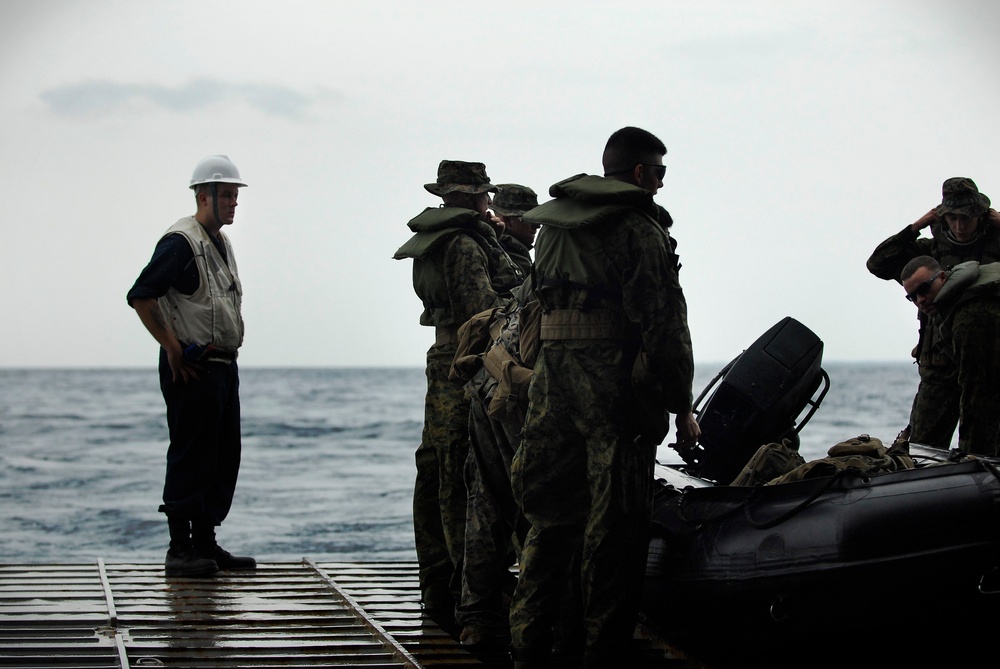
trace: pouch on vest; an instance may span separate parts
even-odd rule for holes
[[[488,415],[495,419],[508,422],[520,426],[525,422],[528,400],[528,390],[533,372],[531,368],[524,367],[511,359],[501,362],[497,388],[487,409]],[[494,349],[500,348],[499,344]],[[491,357],[488,352],[487,358]]]
[[[533,373],[533,367],[540,343],[541,308],[536,300],[523,305],[515,301],[510,304],[505,312],[497,314],[491,325],[491,339],[488,349],[482,357],[484,367],[491,377],[497,380],[498,384],[487,410],[490,417],[518,426],[523,425],[528,406],[528,389]]]

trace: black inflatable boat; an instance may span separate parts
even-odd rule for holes
[[[695,404],[703,434],[699,451],[687,455],[685,465],[657,466],[652,535],[648,559],[643,610],[648,622],[697,656],[724,666],[834,666],[838,663],[882,657],[923,667],[937,651],[954,660],[969,660],[989,648],[1000,610],[1000,462],[909,444],[913,468],[876,474],[851,468],[794,482],[750,487],[728,485],[761,444],[794,438],[818,407],[830,383],[821,366],[822,342],[800,322],[786,317],[722,371]]]

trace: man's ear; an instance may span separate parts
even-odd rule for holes
[[[643,182],[642,178],[644,174],[644,167],[641,163],[637,163],[634,167],[632,172],[633,176],[632,184],[636,186],[641,186]]]

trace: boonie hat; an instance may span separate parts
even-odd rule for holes
[[[522,216],[529,210],[538,206],[537,195],[531,188],[517,184],[498,184],[497,193],[493,198],[492,210],[497,214],[503,216]]]
[[[436,183],[425,184],[425,189],[431,193],[439,196],[454,192],[461,192],[475,194],[486,192],[496,192],[497,188],[489,181],[484,163],[447,160],[442,160],[439,165]]]
[[[989,198],[980,192],[973,179],[962,177],[948,178],[942,185],[942,203],[936,208],[936,214],[942,217],[946,214],[954,214],[975,217],[979,216],[990,208],[991,203]]]

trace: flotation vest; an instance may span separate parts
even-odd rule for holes
[[[638,331],[623,315],[621,287],[606,256],[604,241],[600,231],[603,225],[619,223],[623,215],[646,217],[656,229],[662,231],[656,221],[658,213],[650,192],[620,181],[580,174],[558,183],[549,190],[555,199],[529,211],[524,220],[542,225],[535,251],[536,292],[542,305],[541,336],[543,340],[560,339],[638,339]]]
[[[948,277],[935,298],[934,304],[938,310],[937,324],[942,335],[947,341],[951,339],[950,325],[956,308],[967,301],[984,297],[1000,297],[1000,263],[992,263],[981,265],[973,260],[957,265],[948,272]]]
[[[500,238],[500,244],[514,263],[518,268],[524,278],[530,276],[532,269],[532,260],[530,254],[530,248],[519,240],[508,234]]]
[[[509,295],[511,290],[523,280],[523,276],[497,242],[493,229],[480,219],[478,212],[458,207],[428,207],[420,214],[409,221],[407,225],[415,234],[395,252],[393,259],[413,258],[413,288],[425,307],[419,319],[421,325],[441,327],[456,327],[465,320],[452,313],[451,303],[440,255],[446,244],[457,234],[467,234],[482,250],[493,289],[501,296]]]
[[[199,285],[193,294],[186,295],[171,287],[157,302],[176,338],[184,344],[212,345],[221,352],[235,353],[243,342],[244,326],[241,314],[242,288],[232,247],[226,235],[219,233],[227,255],[224,260],[205,228],[191,215],[180,220],[163,235],[182,234],[191,246],[199,275]]]

